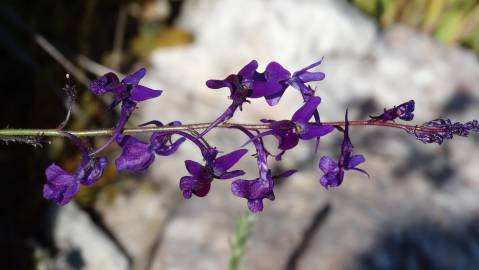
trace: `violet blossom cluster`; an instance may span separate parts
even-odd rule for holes
[[[263,72],[257,72],[258,64],[256,60],[251,61],[236,74],[232,74],[221,80],[207,80],[206,87],[213,89],[229,88],[231,103],[222,114],[200,133],[186,128],[168,129],[151,133],[149,139],[145,141],[131,135],[123,134],[126,123],[139,104],[143,101],[159,97],[163,91],[149,88],[139,84],[147,71],[143,68],[121,80],[113,73],[108,73],[90,83],[89,89],[94,95],[112,94],[113,100],[108,111],[121,104],[119,121],[107,143],[90,152],[79,138],[67,132],[62,132],[64,136],[74,143],[83,157],[75,172],[67,172],[54,163],[46,169],[46,181],[43,190],[43,197],[60,205],[70,202],[78,191],[81,185],[90,186],[102,176],[109,159],[97,155],[111,144],[117,144],[122,150],[114,163],[118,172],[127,171],[135,173],[145,172],[154,162],[158,155],[163,157],[173,155],[187,141],[197,147],[203,158],[202,162],[186,160],[185,167],[188,174],[179,179],[179,188],[184,198],[189,199],[194,195],[198,197],[206,196],[215,181],[231,181],[231,191],[235,196],[246,199],[248,207],[253,213],[263,211],[263,199],[274,200],[274,179],[291,176],[297,170],[291,169],[274,176],[267,162],[271,156],[278,162],[287,151],[294,148],[303,140],[316,140],[316,151],[321,138],[330,134],[335,130],[344,134],[337,160],[328,156],[321,156],[318,166],[322,174],[319,178],[319,184],[326,188],[337,187],[342,184],[346,171],[356,171],[369,176],[369,174],[358,166],[366,161],[363,155],[354,153],[354,147],[350,138],[349,128],[353,123],[349,121],[347,109],[343,124],[328,124],[321,121],[318,108],[322,100],[308,83],[322,81],[325,77],[324,72],[310,71],[321,64],[322,59],[298,71],[292,73],[276,62],[270,62]],[[290,118],[281,120],[261,119],[261,123],[267,126],[267,130],[262,132],[238,124],[229,127],[244,134],[249,140],[242,147],[250,143],[254,145],[258,169],[258,177],[250,180],[240,178],[246,173],[242,169],[231,170],[249,151],[243,147],[222,155],[220,150],[208,143],[204,138],[210,130],[226,122],[251,99],[264,98],[269,107],[277,105],[285,91],[290,87],[297,90],[304,101]],[[466,136],[472,131],[479,131],[478,121],[474,120],[463,124],[458,122],[453,123],[448,119],[437,119],[407,130],[424,143],[442,143],[444,139],[451,139],[453,135]],[[370,117],[366,124],[385,125],[399,120],[412,121],[415,102],[412,100],[385,110],[382,114]],[[277,155],[267,150],[263,142],[264,136],[271,136],[277,140]],[[150,125],[162,127],[163,123],[156,119],[138,126],[143,127]],[[182,122],[175,121],[165,125],[169,127],[182,127]]]

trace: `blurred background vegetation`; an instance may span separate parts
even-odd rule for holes
[[[458,44],[470,48],[479,54],[479,0],[352,0],[353,3],[366,13],[376,19],[380,27],[386,28],[394,24],[403,24],[409,26],[434,37],[442,42],[449,44]]]

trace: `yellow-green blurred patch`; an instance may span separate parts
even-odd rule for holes
[[[148,55],[151,51],[157,48],[178,46],[181,45],[190,44],[193,40],[193,36],[189,33],[177,27],[161,27],[156,31],[150,29],[141,31],[141,34],[136,38],[132,40],[131,47],[131,52],[135,55],[140,57],[144,57]]]
[[[470,48],[474,50],[479,54],[479,43],[478,39],[479,23],[479,0],[379,0],[353,0],[353,3],[366,13],[377,19],[380,25],[385,28],[393,24],[398,23],[407,25],[429,34],[441,41],[448,44],[459,44]]]

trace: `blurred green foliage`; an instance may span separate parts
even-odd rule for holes
[[[246,245],[247,241],[251,234],[252,226],[255,220],[255,215],[249,212],[247,212],[240,216],[236,222],[235,231],[231,243],[231,254],[229,260],[229,270],[237,270],[241,269],[241,263],[246,251]]]
[[[381,27],[387,28],[393,24],[400,23],[413,27],[423,32],[431,35],[443,42],[449,44],[458,44],[472,49],[479,55],[479,0],[352,0],[353,3],[366,13],[377,19]]]

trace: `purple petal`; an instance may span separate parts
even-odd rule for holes
[[[325,78],[325,74],[322,72],[304,72],[297,77],[304,83],[315,81],[320,81],[324,79]]]
[[[214,175],[219,176],[235,165],[248,151],[247,149],[239,149],[228,154],[221,156],[214,160],[213,165]]]
[[[274,106],[279,103],[280,100],[286,89],[287,88],[283,86],[283,90],[280,91],[272,95],[269,95],[265,96],[265,99],[268,105],[273,106]]]
[[[209,80],[206,82],[206,86],[211,89],[219,89],[225,87],[230,87],[230,85],[227,81],[221,80]]]
[[[327,189],[330,187],[334,187],[337,186],[337,174],[324,174],[320,179],[320,184]]]
[[[196,179],[194,177],[190,176],[183,176],[180,180],[179,186],[181,190],[188,190],[186,189],[192,190],[194,186],[194,184]]]
[[[51,164],[46,170],[47,183],[43,187],[43,197],[48,200],[52,200],[56,203],[60,205],[64,205],[71,201],[74,195],[78,192],[79,188],[79,183],[75,179],[73,175],[64,171],[63,169],[55,164]]]
[[[298,144],[299,140],[299,136],[295,133],[291,131],[290,132],[286,132],[280,135],[275,136],[278,138],[278,148],[282,150],[288,150],[293,148]]]
[[[323,136],[333,131],[335,126],[325,125],[309,124],[305,124],[302,129],[301,129],[299,134],[301,138],[302,139],[307,140],[318,137]]]
[[[54,201],[56,204],[60,205],[64,205],[70,202],[79,190],[79,185],[80,184],[76,183],[70,186],[58,187],[60,186],[54,186],[50,184],[45,184],[43,188],[43,196],[45,199]]]
[[[409,101],[401,104],[397,107],[399,108],[401,112],[413,112],[415,109],[415,101],[413,100],[411,100]]]
[[[258,67],[258,63],[256,60],[252,60],[252,61],[243,67],[238,73],[238,75],[242,76],[244,80],[244,78],[249,79],[253,79],[254,76]]]
[[[72,174],[65,171],[62,168],[55,164],[51,164],[46,170],[47,183],[56,186],[66,186],[73,185],[75,181],[74,177]]]
[[[187,170],[192,176],[199,177],[203,174],[205,169],[203,165],[202,165],[197,162],[190,160],[186,160],[185,163]]]
[[[154,90],[147,87],[141,85],[137,85],[131,90],[131,94],[130,98],[135,101],[139,101],[137,102],[143,101],[157,97],[161,95],[163,91],[159,90]]]
[[[262,211],[264,206],[263,207],[263,203],[261,199],[257,199],[255,200],[248,200],[248,206],[249,210],[253,213],[257,213]]]
[[[365,160],[364,156],[359,154],[360,155],[355,155],[351,157],[348,164],[346,164],[345,168],[347,169],[351,169],[364,162],[365,162]]]
[[[412,120],[414,116],[413,112],[415,108],[415,103],[413,99],[409,101],[401,104],[392,108],[388,109],[384,109],[384,111],[381,115],[375,116],[371,116],[369,117],[375,120],[389,121],[392,121],[399,117],[399,118],[403,120],[408,121]]]
[[[125,135],[119,143],[123,150],[122,154],[116,159],[115,164],[118,171],[123,171],[125,170],[138,173],[143,172],[153,163],[155,157],[153,153],[150,151],[148,143],[146,143],[132,136]]]
[[[146,69],[144,68],[142,68],[140,69],[134,73],[125,77],[121,82],[121,83],[126,84],[137,85],[140,81],[146,74]]]
[[[202,150],[202,155],[207,165],[208,163],[211,167],[218,154],[219,153],[216,147],[207,147]]]
[[[283,87],[282,85],[276,82],[266,81],[253,81],[253,83],[251,87],[252,91],[250,95],[248,96],[251,98],[258,98],[273,95],[277,93],[282,91]]]
[[[192,191],[190,190],[183,190],[183,197],[186,199],[190,199],[192,196]]]
[[[280,161],[282,160],[282,156],[285,154],[286,150],[282,150],[282,151],[277,154],[276,153],[275,159],[276,161]]]
[[[251,88],[253,92],[248,96],[252,98],[257,98],[265,96],[271,96],[275,95],[280,94],[279,98],[276,96],[277,102],[286,88],[281,82],[286,80],[290,78],[290,73],[279,64],[275,62],[272,62],[267,65],[265,72],[259,75],[263,75],[264,79],[258,78],[253,79],[253,83]]]
[[[236,180],[232,183],[231,188],[232,193],[236,196],[248,199],[248,208],[254,213],[262,211],[263,207],[262,200],[266,198],[272,200],[274,199],[274,194],[271,186],[257,179],[255,180]]]
[[[185,176],[180,179],[180,183],[179,186],[181,191],[182,189],[184,198],[188,199],[191,198],[192,193],[199,197],[203,197],[207,195],[209,191],[211,186],[211,182],[200,182],[194,177],[189,176]]]
[[[319,166],[322,171],[327,174],[329,172],[335,172],[339,171],[338,163],[328,156],[324,156],[320,158]]]
[[[106,74],[95,80],[91,81],[89,87],[90,91],[96,95],[102,95],[105,93],[114,91],[114,89],[120,85],[119,80],[119,78],[114,73],[110,72]]]
[[[308,70],[320,65],[322,62],[324,58],[323,56],[319,61],[315,62],[312,64],[294,73],[294,75],[303,73],[307,71]]]
[[[309,86],[305,85],[305,83],[296,78],[293,77],[292,79],[288,80],[288,83],[293,87],[299,90],[302,95],[304,100],[306,100],[305,96],[306,97],[310,97],[313,96],[315,91]]]
[[[250,185],[250,180],[236,180],[232,183],[231,188],[231,190],[234,195],[240,197],[244,198],[248,198],[250,193],[250,189],[251,183]]]
[[[172,144],[167,146],[162,146],[164,147],[154,149],[155,153],[161,156],[168,156],[174,154],[179,148],[186,139],[183,137],[181,137]]]
[[[267,66],[265,70],[264,75],[267,81],[275,81],[277,82],[289,79],[291,73],[279,64],[280,63],[274,62],[270,62]]]
[[[398,106],[398,110],[399,118],[406,121],[410,121],[413,119],[414,115],[412,112],[413,112],[415,108],[415,104],[414,100],[410,100],[410,101],[404,103]]]
[[[244,175],[245,173],[244,171],[240,170],[233,170],[235,171],[225,172],[218,178],[221,179],[229,179]]]
[[[310,96],[314,94],[314,90],[309,87],[305,83],[312,81],[319,81],[324,79],[325,75],[321,72],[309,72],[308,70],[320,65],[323,59],[322,57],[320,60],[296,72],[294,72],[293,76],[289,79],[287,83],[293,87],[299,90],[303,96],[303,98],[306,96]]]
[[[344,177],[344,171],[340,170],[337,172],[331,172],[324,175],[320,180],[320,184],[326,188],[327,189],[330,187],[336,187],[340,185],[341,185],[342,182]]]
[[[207,195],[208,194],[211,187],[211,184],[209,183],[203,183],[200,185],[195,189],[193,191],[194,194],[199,197],[203,197]]]
[[[403,114],[402,114],[399,118],[405,121],[409,121],[413,120],[414,116],[414,114],[412,113],[405,113]]]
[[[306,103],[295,112],[291,120],[296,123],[303,124],[307,123],[312,116],[313,114],[316,110],[321,101],[321,97],[314,96],[309,99]]]
[[[269,183],[266,183],[260,180],[257,179],[253,180],[236,180],[232,182],[231,188],[232,192],[235,196],[242,197],[248,199],[255,199],[266,198],[270,196],[273,192],[272,188]]]
[[[108,164],[108,158],[106,157],[93,158],[90,165],[89,172],[84,179],[80,179],[80,183],[84,185],[89,186],[97,182],[103,175],[104,171]]]
[[[185,199],[190,199],[192,195],[192,192],[195,186],[195,178],[194,178],[190,176],[185,176],[180,179],[179,188],[183,191],[183,195]]]

